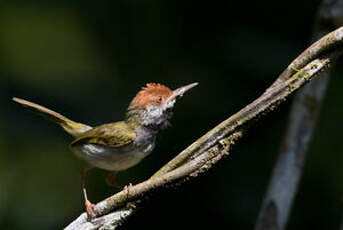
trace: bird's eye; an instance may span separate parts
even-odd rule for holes
[[[158,96],[158,101],[159,103],[162,102],[162,96]]]

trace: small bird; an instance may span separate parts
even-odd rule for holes
[[[94,217],[93,204],[88,200],[85,183],[85,179],[87,171],[94,167],[110,171],[106,181],[110,185],[114,185],[114,178],[117,172],[127,169],[137,164],[144,158],[151,153],[155,146],[156,136],[159,131],[169,126],[172,115],[175,102],[177,98],[182,97],[184,93],[199,84],[194,83],[172,90],[161,84],[149,83],[138,92],[129,105],[126,114],[125,120],[101,125],[94,127],[73,121],[53,111],[42,106],[29,101],[14,97],[14,101],[37,112],[60,125],[64,130],[75,138],[70,146],[73,153],[78,157],[85,161],[85,165],[81,171],[82,188],[85,202],[85,207],[89,217]]]

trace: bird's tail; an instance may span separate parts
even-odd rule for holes
[[[89,130],[93,128],[92,127],[84,124],[75,122],[67,118],[62,115],[42,106],[26,100],[14,97],[13,100],[14,101],[36,112],[50,120],[58,124],[67,132],[73,136],[76,137]]]

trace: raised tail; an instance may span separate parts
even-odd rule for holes
[[[67,132],[73,136],[76,137],[89,130],[93,128],[92,127],[84,124],[75,122],[67,118],[62,115],[42,106],[26,100],[14,97],[13,100],[14,101],[36,112],[50,120],[58,124]]]

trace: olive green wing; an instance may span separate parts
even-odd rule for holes
[[[71,146],[75,146],[81,144],[87,144],[85,143],[101,145],[111,147],[122,147],[131,143],[135,140],[136,134],[134,130],[124,122],[114,122],[116,123],[111,123],[98,126],[86,132],[77,138],[72,142]]]

